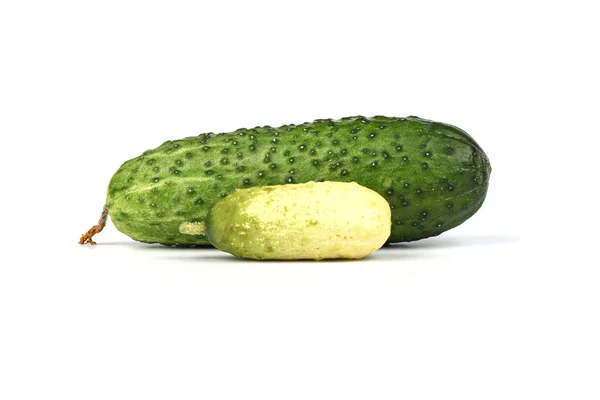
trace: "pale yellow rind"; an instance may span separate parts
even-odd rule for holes
[[[180,224],[179,228],[179,232],[183,234],[194,235],[205,235],[206,233],[206,226],[205,222],[184,222]]]
[[[239,190],[217,203],[211,212],[209,228],[209,239],[216,247],[240,257],[260,259],[292,260],[297,259],[360,259],[380,248],[389,238],[391,231],[391,212],[388,202],[376,192],[353,182],[311,182],[307,183],[261,187]]]

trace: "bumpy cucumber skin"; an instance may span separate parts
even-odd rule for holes
[[[323,119],[299,125],[286,125],[276,128],[267,126],[216,134],[211,133],[165,142],[160,146],[124,163],[113,176],[108,186],[107,203],[111,219],[119,231],[140,242],[187,246],[209,244],[205,235],[182,235],[178,229],[182,222],[204,221],[213,203],[238,188],[315,181],[354,181],[379,193],[389,202],[392,213],[392,230],[388,243],[413,241],[438,235],[463,223],[480,209],[486,196],[491,168],[487,156],[470,135],[455,126],[414,117],[400,118],[377,116],[370,118],[355,116],[337,120]]]

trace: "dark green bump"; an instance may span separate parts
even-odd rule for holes
[[[386,192],[387,194],[391,196],[392,195],[394,194],[394,189],[392,188],[388,188]]]
[[[236,167],[237,172],[238,171],[244,171],[246,169],[245,166],[240,166],[242,165]]]
[[[448,186],[448,191],[450,191],[454,190],[454,185],[450,184]]]
[[[422,154],[426,157],[430,157],[432,156],[432,152],[428,151]]]
[[[396,145],[396,151],[398,152],[403,151],[403,147],[402,145],[398,145],[397,147]]]
[[[258,171],[257,174],[258,177],[263,177],[265,173],[262,171]]]
[[[390,157],[389,153],[384,151],[383,153],[382,151],[382,156],[384,159],[388,159]]]
[[[250,145],[249,148],[250,151],[254,151],[256,150],[256,146],[253,144],[254,145]]]
[[[295,158],[293,157],[292,157],[288,159],[289,163],[294,163],[295,162]]]
[[[422,169],[425,170],[429,168],[429,167],[428,163],[422,163]]]
[[[211,170],[210,170],[206,170],[205,173],[207,175],[211,175],[215,172]]]
[[[243,183],[244,186],[249,186],[251,182],[250,179],[244,179],[242,183]]]
[[[427,212],[422,212],[421,215],[421,220],[425,221],[426,219],[427,221],[427,216],[428,216]]]
[[[160,167],[156,166],[152,168],[153,173],[154,172],[158,172],[160,171]]]
[[[275,169],[277,167],[276,164],[273,163],[269,165],[270,170],[271,169]]]
[[[160,178],[156,177],[151,180],[155,183],[158,183],[160,180]]]
[[[239,158],[239,159],[243,158],[243,154],[240,152],[237,153],[237,158]]]
[[[295,181],[293,177],[291,176],[290,176],[285,179],[285,183],[292,184],[290,183],[295,183]]]
[[[204,166],[209,167],[213,164],[212,163],[211,161],[206,161],[204,164]]]
[[[229,160],[228,158],[225,158],[221,159],[220,163],[223,165],[225,165],[229,164]]]
[[[303,151],[306,149],[306,145],[305,144],[301,144],[303,145],[298,146],[298,150]]]
[[[355,157],[352,158],[352,162],[356,163],[359,162],[359,158],[355,156]]]
[[[409,161],[409,157],[408,156],[404,156],[403,155],[402,160],[406,162]]]
[[[211,149],[210,148],[209,146],[205,146],[201,149],[205,152],[207,151]]]
[[[188,187],[186,192],[191,195],[192,195],[197,191],[192,187]]]
[[[370,166],[373,167],[377,167],[379,165],[378,161],[375,161],[371,163]]]
[[[346,175],[348,174],[348,170],[344,169],[341,170],[341,175],[345,176]]]
[[[372,132],[374,133],[369,134],[369,139],[373,139],[377,136],[376,133]]]
[[[156,215],[158,217],[163,217],[166,215],[162,212],[157,212]]]
[[[290,151],[289,150],[285,150],[283,153],[283,155],[287,157],[288,156],[290,155]]]
[[[175,169],[171,172],[175,175],[177,175],[181,172],[179,170]]]
[[[404,187],[407,188],[411,187],[410,186],[410,183],[406,182],[405,184],[404,182]]]

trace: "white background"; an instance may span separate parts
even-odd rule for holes
[[[598,15],[590,1],[419,2],[239,1],[190,2],[80,1],[5,1],[0,4],[0,130],[2,137],[0,312],[0,399],[600,399],[600,274],[595,239],[599,225],[597,215],[599,108]],[[493,167],[488,197],[480,211],[466,223],[436,238],[385,248],[358,262],[249,262],[212,249],[175,249],[136,243],[109,225],[97,238],[98,246],[78,246],[77,240],[99,217],[109,179],[122,162],[169,139],[260,125],[276,125],[355,115],[420,116],[457,125],[471,134],[487,152]]]

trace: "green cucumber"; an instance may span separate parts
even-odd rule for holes
[[[376,192],[356,183],[326,181],[258,187],[239,189],[213,205],[205,222],[183,222],[180,227],[180,232],[190,234],[205,234],[212,245],[221,250],[242,258],[290,260],[305,259],[360,259],[380,248],[388,239],[391,229],[391,212],[388,202]]]
[[[338,120],[324,119],[298,125],[286,125],[276,128],[267,126],[216,134],[210,133],[166,142],[160,146],[122,164],[109,183],[106,202],[110,217],[119,231],[140,242],[187,246],[209,244],[206,235],[187,235],[178,230],[183,222],[205,222],[212,204],[239,188],[316,181],[354,181],[377,192],[387,200],[392,211],[390,243],[412,241],[437,235],[463,223],[480,208],[486,196],[491,168],[487,156],[481,148],[466,132],[450,125],[414,117],[398,118],[379,116],[368,118],[357,116]]]

